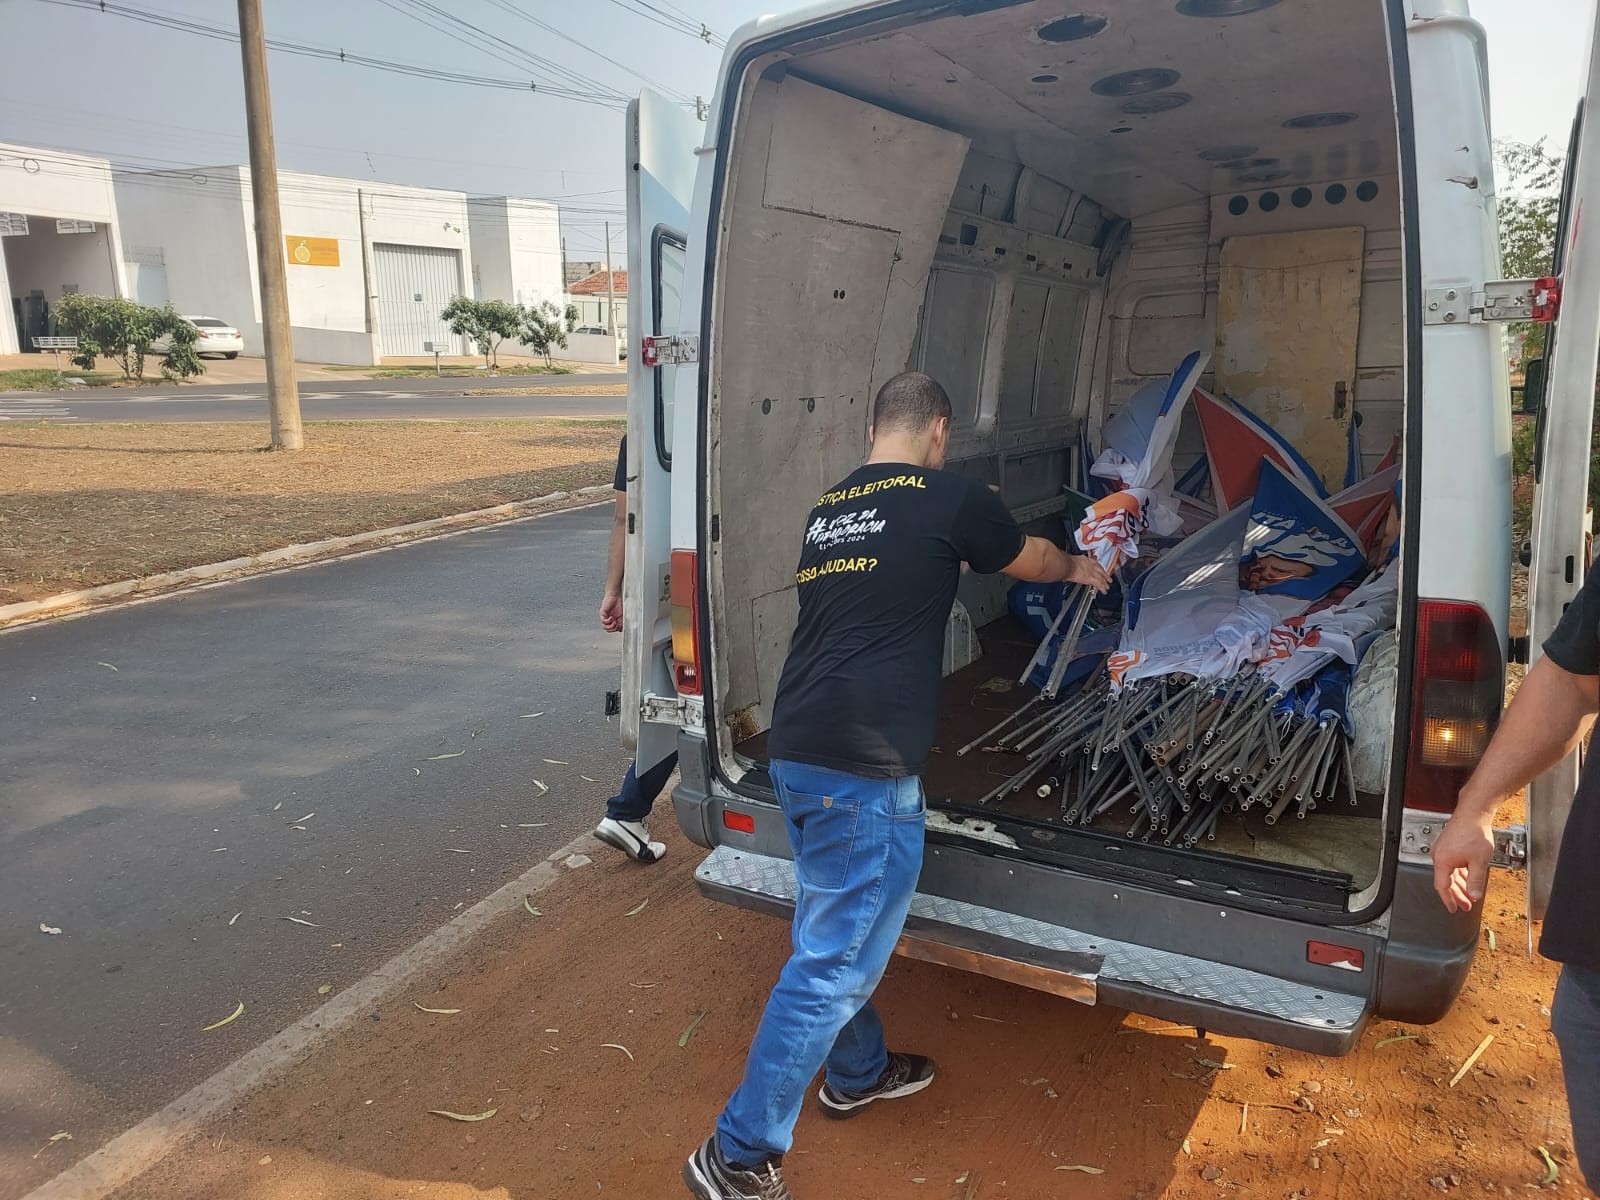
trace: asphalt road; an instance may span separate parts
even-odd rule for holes
[[[584,376],[510,376],[475,378],[321,381],[301,384],[302,417],[308,420],[434,419],[462,418],[619,417],[626,409],[622,396],[571,395],[573,385],[624,384],[624,377],[613,373]],[[264,384],[239,384],[140,389],[77,389],[56,393],[0,393],[0,422],[251,422],[267,420]]]
[[[345,988],[593,824],[625,763],[615,724],[602,717],[604,691],[616,686],[620,645],[595,623],[610,511],[590,508],[0,635],[0,1012],[0,1181],[0,1192],[63,1169],[323,1002],[319,987]],[[29,1157],[61,1130],[73,1134],[37,1165]],[[223,1029],[201,1032],[244,1001],[246,1013]]]

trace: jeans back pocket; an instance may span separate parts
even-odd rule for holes
[[[804,886],[835,891],[843,887],[848,879],[860,817],[860,800],[853,798],[814,794],[783,787],[781,795],[785,812],[799,831],[799,839],[796,849],[796,871]]]

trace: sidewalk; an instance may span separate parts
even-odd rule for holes
[[[1499,951],[1482,950],[1467,993],[1447,1022],[1425,1032],[1375,1022],[1351,1057],[1330,1061],[1090,1007],[921,963],[895,959],[878,997],[895,1045],[937,1055],[941,1076],[929,1092],[836,1124],[807,1105],[786,1170],[797,1200],[1200,1199],[1235,1193],[1258,1198],[1521,1194],[1545,1172],[1534,1147],[1544,1144],[1564,1165],[1554,1196],[1583,1195],[1572,1160],[1557,1057],[1542,1013],[1554,972],[1523,959],[1517,880],[1496,876],[1485,924],[1499,929]],[[681,1161],[707,1132],[735,1083],[767,990],[788,949],[785,923],[702,900],[691,880],[700,855],[660,815],[671,852],[662,866],[644,869],[609,856],[579,868],[489,928],[453,960],[388,1002],[116,1195],[119,1200],[288,1200],[292,1197],[566,1200],[588,1196],[679,1197]],[[243,1019],[204,1037],[233,1038],[241,1054],[270,1034]],[[1489,1031],[1497,1040],[1454,1090],[1447,1081]],[[466,1124],[429,1113],[435,1109],[493,1116]]]

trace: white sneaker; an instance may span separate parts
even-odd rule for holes
[[[645,823],[641,821],[620,821],[607,817],[601,821],[594,831],[594,836],[599,840],[621,851],[629,857],[643,863],[653,863],[663,858],[667,848],[664,842],[651,841]]]

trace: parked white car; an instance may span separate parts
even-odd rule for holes
[[[182,315],[181,319],[193,326],[197,332],[196,350],[199,355],[216,354],[231,360],[237,358],[244,348],[244,341],[238,329],[215,317],[199,315]],[[168,338],[161,338],[152,344],[152,350],[165,354],[169,347]]]

